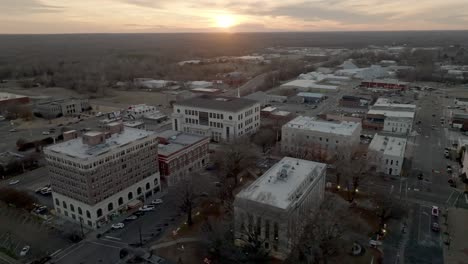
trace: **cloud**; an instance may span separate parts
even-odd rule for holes
[[[9,1],[9,0],[0,1],[0,10],[2,10],[2,13],[10,15],[13,14],[24,14],[45,13],[55,13],[63,11],[63,7],[51,5],[44,4],[37,0],[13,0]]]

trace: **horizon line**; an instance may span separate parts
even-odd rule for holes
[[[131,35],[144,34],[206,34],[263,34],[286,33],[372,33],[411,32],[463,32],[468,31],[468,29],[411,29],[407,30],[335,30],[313,31],[235,31],[231,32],[221,31],[210,31],[176,32],[92,32],[70,33],[0,33],[0,36],[8,36],[31,35],[112,35],[127,34]]]

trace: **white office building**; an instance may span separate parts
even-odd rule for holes
[[[395,134],[406,135],[410,134],[412,129],[416,109],[416,105],[408,104],[398,104],[392,103],[389,99],[385,98],[379,98],[371,108],[368,112],[369,115],[382,115],[385,117],[383,131],[390,132]]]
[[[378,172],[382,172],[389,175],[396,176],[400,175],[401,173],[404,160],[406,146],[407,140],[404,138],[392,137],[380,135],[376,134],[373,139],[369,146],[369,151],[368,156],[371,162],[375,164]]]
[[[236,245],[242,245],[246,238],[256,236],[263,242],[263,246],[271,255],[280,259],[285,259],[299,239],[306,222],[304,220],[316,211],[324,198],[326,171],[326,164],[289,157],[285,157],[251,184],[236,195],[234,203]]]
[[[312,117],[303,116],[299,116],[287,123],[282,128],[282,139],[281,148],[283,153],[296,157],[314,159],[328,159],[339,155],[339,153],[353,148],[359,145],[361,130],[362,130],[361,123],[344,121],[338,122],[322,121]]]
[[[260,103],[253,100],[243,98],[216,96],[201,96],[174,103],[174,111],[172,116],[173,120],[173,130],[208,136],[214,141],[224,140],[229,141],[236,138],[256,132],[260,126]]]

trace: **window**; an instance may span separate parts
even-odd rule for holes
[[[75,212],[75,209],[73,204],[70,204],[70,210],[73,212]]]
[[[265,239],[269,239],[270,227],[270,220],[265,220],[265,228],[264,233],[265,231],[264,235]]]
[[[96,213],[97,215],[97,217],[101,217],[102,215],[102,209],[98,209]]]
[[[391,160],[390,165],[393,165],[393,160]]]
[[[112,202],[108,204],[108,210],[109,212],[113,210],[113,203]]]
[[[279,227],[277,222],[275,222],[274,225],[274,239],[277,240],[278,240],[279,232]]]
[[[60,206],[60,203],[58,199],[56,197],[55,202],[55,204],[58,206]]]
[[[81,207],[78,207],[78,212],[81,216],[83,213]]]
[[[388,165],[388,159],[386,159],[386,165]]]
[[[128,200],[134,199],[133,198],[133,194],[134,193],[130,192],[128,194]]]
[[[146,183],[146,190],[149,190],[150,188],[150,183]]]
[[[137,195],[140,195],[142,192],[142,188],[140,187],[138,187],[137,191]]]
[[[398,160],[396,160],[396,165],[398,165]]]
[[[91,218],[91,215],[89,210],[87,210],[86,213],[87,218]]]
[[[258,216],[257,218],[256,229],[255,235],[258,236],[261,234],[261,217]]]
[[[229,116],[229,120],[232,120],[232,116]]]
[[[62,202],[62,207],[66,209],[67,207],[67,205],[65,201]]]
[[[123,203],[123,199],[121,196],[118,200],[118,205],[122,205]]]
[[[88,226],[92,227],[92,222],[88,220],[87,223]]]

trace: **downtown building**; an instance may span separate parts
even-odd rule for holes
[[[323,160],[327,160],[339,156],[340,153],[347,151],[354,151],[359,144],[361,131],[361,123],[344,121],[339,122],[318,120],[315,118],[304,116],[299,116],[282,126],[282,136],[281,149],[284,154],[296,157],[303,158]]]
[[[383,131],[401,135],[409,135],[411,132],[415,115],[416,105],[408,104],[397,104],[390,102],[390,100],[386,98],[379,98],[367,113],[365,122],[366,128],[374,128],[377,130],[381,130]],[[380,126],[376,124],[378,122]]]
[[[299,240],[306,223],[305,219],[317,211],[324,197],[326,172],[326,164],[289,157],[285,157],[247,187],[240,191],[235,197],[234,206],[235,225],[234,229],[235,243],[241,245],[250,239],[255,238],[263,242],[263,246],[274,258],[285,259]]]
[[[174,103],[174,111],[172,115],[173,122],[172,126],[173,130],[210,137],[214,142],[225,141],[230,141],[243,136],[255,133],[260,128],[260,103],[253,100],[243,98],[216,96],[201,96]]]
[[[210,138],[204,136],[176,131],[171,130],[167,130],[157,134],[159,142],[158,151],[158,159],[160,171],[162,179],[168,186],[172,186],[176,184],[181,180],[188,179],[191,174],[195,173],[206,166],[209,161],[209,146]]]
[[[98,228],[112,220],[112,218],[130,209],[140,206],[142,201],[156,192],[160,191],[160,180],[157,156],[158,139],[154,132],[131,128],[125,128],[121,122],[115,122],[107,125],[104,132],[88,132],[79,137],[76,131],[71,131],[64,133],[64,142],[50,146],[44,149],[44,153],[50,176],[54,206],[56,214],[77,222],[92,228]]]
[[[369,161],[375,166],[377,171],[385,174],[393,176],[397,176],[401,175],[404,160],[407,141],[406,138],[402,138],[385,136],[376,134],[369,145],[368,152]]]

